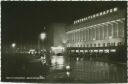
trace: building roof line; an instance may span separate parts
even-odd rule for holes
[[[102,23],[93,25],[91,26],[79,28],[80,29],[71,30],[65,33],[70,33],[80,31],[87,29],[90,29],[98,26],[102,26],[107,25],[113,23],[117,22],[116,23],[118,22],[116,21],[123,22],[121,21],[126,19],[124,18],[119,19],[115,20]]]

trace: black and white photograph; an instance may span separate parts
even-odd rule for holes
[[[126,83],[127,81],[127,1],[1,1],[1,82],[15,82],[20,83],[18,82],[31,83]]]

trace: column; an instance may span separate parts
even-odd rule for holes
[[[85,29],[84,32],[85,32],[84,36],[85,36],[84,40],[87,41],[87,29]]]
[[[85,31],[84,29],[82,35],[83,33],[82,37],[83,35],[83,42],[85,38]]]
[[[80,42],[80,31],[78,31],[78,42]]]
[[[113,39],[114,31],[114,27],[112,22],[111,26],[112,24],[112,37]]]
[[[96,26],[96,40],[98,40],[98,28]]]
[[[109,36],[109,29],[108,24],[106,24],[107,30],[106,29],[107,35],[106,39],[107,38],[108,40]]]
[[[119,36],[119,30],[118,23],[116,21],[117,27],[117,39]]]
[[[87,41],[89,41],[89,29],[87,29]]]
[[[100,40],[103,40],[103,30],[102,32],[103,29],[101,25],[100,28]]]
[[[78,42],[78,32],[76,30],[76,42]]]
[[[113,23],[113,38],[117,38],[117,24],[115,23]]]
[[[124,37],[124,30],[125,26],[123,21],[119,21],[118,23],[119,33],[120,33],[119,35],[120,39],[122,37]]]
[[[103,40],[103,26],[100,26],[100,39]]]
[[[88,35],[88,39],[90,42],[91,36],[90,29],[88,29],[89,34]]]
[[[112,36],[112,28],[111,24],[108,24],[108,38]]]
[[[75,32],[75,43],[76,41],[76,30]]]
[[[81,32],[83,32],[82,34],[82,38],[84,42],[84,30]]]
[[[99,40],[101,40],[101,30],[100,25],[98,29],[99,29]]]
[[[96,41],[96,26],[94,29],[95,35],[94,33],[95,39]]]
[[[82,37],[82,31],[80,29],[79,33],[80,35],[80,39],[79,39],[81,43]]]

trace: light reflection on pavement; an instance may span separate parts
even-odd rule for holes
[[[51,67],[51,71],[49,75],[48,76],[49,81],[51,78],[53,82],[54,81],[64,81],[62,80],[73,82],[122,82],[126,81],[126,71],[125,66],[127,65],[121,64],[109,63],[105,62],[95,61],[90,60],[86,60],[82,58],[76,58],[76,60],[72,59],[70,59],[69,65],[70,63],[71,70],[66,70],[66,64],[68,64],[64,56],[52,56],[51,61],[52,65]]]

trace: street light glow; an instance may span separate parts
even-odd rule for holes
[[[15,43],[12,43],[12,44],[13,49],[16,45]]]
[[[41,33],[40,36],[41,39],[44,40],[46,36],[46,34],[45,33]]]

